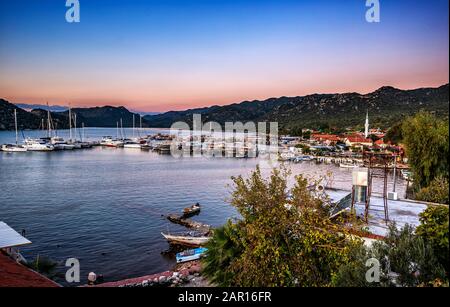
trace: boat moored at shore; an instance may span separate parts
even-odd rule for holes
[[[100,142],[101,147],[102,146],[109,147],[122,147],[124,146],[124,142],[120,140],[112,138],[111,136],[104,136]]]
[[[7,144],[5,144],[1,146],[1,151],[8,152],[26,152],[27,150],[27,148],[21,145]]]
[[[25,143],[24,147],[29,151],[52,151],[56,148],[55,147],[47,142],[43,139],[37,139],[27,138],[26,140],[25,138]]]
[[[195,247],[200,246],[204,246],[211,238],[201,233],[199,234],[193,233],[195,232],[189,232],[191,233],[178,235],[161,233],[164,238],[170,243],[172,244],[186,246],[191,246]]]
[[[201,247],[202,248],[190,249],[176,254],[176,259],[177,263],[182,263],[197,260],[203,257],[207,251],[209,249],[205,248]]]

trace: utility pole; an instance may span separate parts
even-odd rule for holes
[[[396,181],[397,169],[396,165],[397,167],[397,156],[398,155],[394,154],[394,163],[393,180],[393,191],[395,194],[396,190]]]

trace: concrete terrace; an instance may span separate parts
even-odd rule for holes
[[[424,203],[402,200],[392,201],[394,200],[388,200],[388,204],[389,222],[395,222],[398,228],[402,228],[407,224],[417,227],[420,223],[419,218],[419,214],[423,212],[428,206]],[[370,201],[369,218],[369,223],[368,227],[370,232],[377,235],[386,236],[388,232],[388,225],[386,224],[384,212],[383,197],[376,197],[372,196]],[[355,206],[357,214],[363,216],[365,205],[363,204],[356,204]]]
[[[419,214],[423,212],[427,208],[429,204],[415,201],[401,199],[396,201],[392,200],[388,200],[388,204],[389,222],[395,222],[398,228],[402,228],[407,224],[417,227],[420,223],[419,218]],[[370,200],[369,219],[368,229],[372,233],[381,236],[386,236],[388,229],[388,225],[386,224],[384,212],[383,198],[378,195],[372,195]],[[350,191],[340,190],[326,190],[326,192],[334,203],[342,199],[351,193]],[[356,203],[355,207],[357,215],[364,217],[365,203]]]

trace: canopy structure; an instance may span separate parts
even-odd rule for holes
[[[0,221],[0,249],[7,248],[22,246],[24,245],[31,244],[31,241],[30,241],[18,233],[13,229],[5,223]]]

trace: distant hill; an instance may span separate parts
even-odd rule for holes
[[[398,122],[407,116],[415,113],[422,109],[433,112],[439,117],[448,119],[449,113],[449,84],[436,88],[424,88],[412,90],[402,90],[391,87],[383,87],[369,94],[350,93],[340,94],[315,94],[306,96],[271,98],[264,101],[246,101],[241,103],[222,106],[217,106],[181,111],[173,111],[155,115],[148,115],[143,117],[143,127],[153,127],[168,128],[176,121],[183,121],[191,125],[193,114],[201,114],[203,122],[215,121],[223,125],[225,122],[248,121],[260,122],[265,121],[275,121],[279,123],[280,131],[288,133],[304,128],[323,129],[332,128],[343,129],[347,127],[358,128],[364,124],[366,111],[369,111],[371,127],[387,128]],[[75,108],[71,111],[77,114],[77,122],[79,127],[83,122],[86,127],[116,127],[116,123],[122,118],[124,127],[131,127],[134,113],[137,127],[139,123],[139,114],[131,112],[123,107],[106,106],[90,108]],[[36,109],[28,112],[0,98],[0,130],[14,130],[14,123],[13,110],[17,108],[19,125],[23,129],[38,129],[42,119],[47,119],[47,109]],[[68,128],[68,111],[50,113],[57,129]]]
[[[139,114],[135,114],[130,112],[124,107],[118,107],[104,106],[106,107],[82,108],[75,108],[71,110],[77,117],[77,125],[79,128],[83,122],[86,127],[116,127],[117,123],[122,119],[123,127],[132,127],[133,123],[133,114],[135,115],[136,128],[139,126]],[[47,109],[35,109],[30,112],[26,111],[7,101],[0,98],[0,130],[14,130],[14,109],[17,109],[18,119],[18,124],[20,129],[40,129],[42,120],[47,121]],[[67,110],[63,112],[50,112],[53,124],[55,129],[67,129],[69,126],[69,115]],[[144,118],[142,122],[143,127],[148,127],[148,124]]]
[[[315,94],[306,96],[273,98],[263,101],[246,101],[242,103],[181,111],[174,111],[152,116],[145,116],[151,127],[170,127],[173,122],[184,121],[191,125],[193,114],[202,114],[202,122],[215,121],[223,125],[226,121],[253,121],[257,122],[264,121],[276,121],[284,132],[294,131],[303,128],[339,128],[363,126],[367,110],[369,111],[371,126],[376,127],[387,128],[407,116],[415,113],[422,109],[434,112],[441,118],[448,118],[449,110],[449,84],[436,88],[424,88],[412,90],[402,90],[391,87],[383,87],[369,94],[350,93],[340,94]]]
[[[47,105],[37,104],[31,104],[19,103],[15,103],[16,106],[27,111],[30,111],[34,109],[41,109],[46,110],[48,109],[52,112],[62,112],[68,110],[68,107],[64,106],[55,105],[51,105],[47,107]]]
[[[20,129],[38,129],[41,122],[39,118],[32,114],[12,104],[5,100],[0,99],[0,130],[14,130],[14,109],[18,110],[17,111],[18,125]]]

